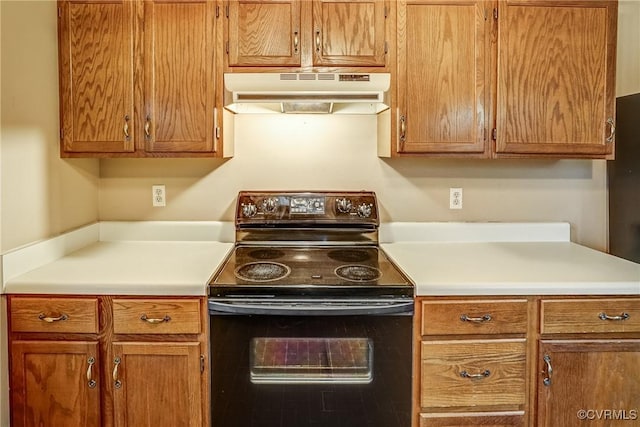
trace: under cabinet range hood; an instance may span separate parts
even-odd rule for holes
[[[347,114],[377,114],[389,108],[390,73],[233,73],[224,73],[224,96],[225,108],[235,113],[324,113]]]

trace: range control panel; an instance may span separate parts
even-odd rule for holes
[[[238,196],[236,211],[236,226],[249,225],[254,226],[280,224],[284,225],[295,224],[344,224],[379,225],[377,202],[375,193],[370,192],[261,192],[241,191]]]

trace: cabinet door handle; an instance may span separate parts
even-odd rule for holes
[[[114,368],[112,374],[113,379],[115,388],[118,389],[122,387],[122,383],[120,379],[118,377],[118,368],[121,362],[121,358],[119,357],[115,357],[114,360]]]
[[[64,313],[57,317],[53,317],[47,316],[43,313],[40,313],[38,317],[39,320],[44,321],[48,323],[52,323],[60,321],[65,321],[69,319],[68,315]]]
[[[125,120],[123,128],[123,132],[126,140],[128,140],[130,139],[129,128],[129,121],[130,119],[128,115],[125,115],[124,120]]]
[[[403,114],[400,118],[400,140],[403,144],[405,142],[406,138],[406,118]]]
[[[606,321],[604,320],[615,321],[622,321],[627,320],[630,316],[628,313],[624,312],[617,316],[610,316],[603,312],[600,312],[598,316],[601,320]]]
[[[148,116],[147,114],[144,128],[145,136],[148,139],[150,139],[150,133],[151,119],[149,115]]]
[[[93,366],[95,363],[95,358],[90,356],[87,360],[88,366],[87,373],[86,371],[87,383],[88,387],[92,389],[96,387],[97,383],[92,377],[92,370]]]
[[[298,31],[295,31],[294,34],[294,52],[297,53],[298,53],[299,42]]]
[[[321,36],[320,30],[316,30],[316,52],[320,52],[321,43],[321,39],[320,34]]]
[[[615,134],[616,129],[615,124],[613,118],[608,118],[606,122],[610,127],[610,135],[606,138],[606,142],[611,143],[613,142]]]
[[[486,314],[480,317],[471,317],[466,314],[464,314],[460,316],[460,320],[464,322],[468,322],[481,323],[488,322],[492,320],[492,316],[490,314]]]
[[[488,377],[492,373],[488,369],[476,374],[471,374],[469,373],[465,370],[459,373],[462,378],[476,379],[479,379]]]
[[[165,322],[169,322],[172,318],[168,315],[166,315],[162,318],[148,318],[146,314],[142,314],[140,318],[140,320],[151,324],[156,324]]]
[[[543,375],[546,375],[543,379],[543,384],[546,386],[550,386],[551,384],[552,375],[553,371],[551,363],[551,359],[549,355],[544,355],[543,360],[545,363],[545,371],[543,371]]]

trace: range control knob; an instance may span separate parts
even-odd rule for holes
[[[265,198],[262,202],[262,209],[264,213],[274,213],[277,209],[279,205],[278,199],[273,197]]]
[[[363,218],[367,218],[371,216],[372,212],[372,204],[363,203],[359,205],[358,204],[357,211],[358,215]]]
[[[337,199],[336,200],[336,207],[338,212],[343,213],[349,213],[352,209],[352,201],[346,198],[339,198]]]
[[[251,203],[247,203],[247,204],[242,203],[241,206],[242,211],[242,215],[245,217],[251,217],[255,216],[257,212],[257,208],[255,204]]]

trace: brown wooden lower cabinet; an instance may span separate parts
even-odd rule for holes
[[[27,341],[22,340],[11,343],[11,372],[10,376],[12,397],[11,406],[12,425],[23,427],[37,426],[58,427],[97,427],[101,425],[101,415],[100,406],[101,400],[100,383],[98,342],[78,341]]]
[[[113,344],[114,364],[113,376],[114,390],[115,426],[150,426],[203,427],[202,404],[202,395],[200,375],[193,375],[200,372],[200,357],[202,353],[199,342],[167,343],[118,342]]]
[[[9,329],[11,418],[13,427],[138,427],[143,426],[166,427],[201,427],[209,425],[208,347],[206,329],[208,316],[204,297],[164,298],[122,298],[107,296],[83,297],[61,296],[12,296],[8,297]]]
[[[640,425],[640,339],[600,339],[584,340],[575,339],[571,340],[542,340],[540,344],[538,367],[541,376],[538,386],[538,426],[543,427],[572,426],[607,427]]]

